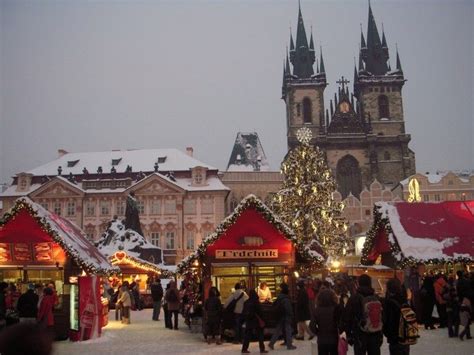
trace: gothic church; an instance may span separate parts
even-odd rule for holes
[[[338,184],[338,189],[344,199],[350,194],[359,197],[361,191],[376,180],[388,187],[395,187],[402,180],[415,173],[415,153],[408,147],[411,137],[405,131],[402,97],[402,90],[405,80],[398,52],[396,56],[396,68],[392,71],[389,61],[389,51],[384,31],[381,40],[370,4],[369,5],[368,26],[366,38],[361,31],[359,65],[354,67],[353,93],[349,92],[348,81],[343,77],[337,81],[339,87],[330,103],[330,109],[324,108],[324,91],[327,85],[326,74],[322,51],[316,56],[312,32],[308,43],[300,6],[299,10],[296,41],[290,33],[290,46],[284,66],[283,74],[282,97],[286,104],[288,149],[294,148],[297,144],[296,133],[299,128],[306,127],[312,131],[312,143],[325,151],[327,162],[334,174]]]

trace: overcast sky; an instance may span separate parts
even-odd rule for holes
[[[9,182],[14,174],[31,169],[56,158],[58,147],[72,152],[140,148],[177,148],[194,147],[195,156],[206,163],[225,169],[238,131],[257,131],[272,168],[276,171],[286,151],[286,127],[285,106],[281,98],[282,64],[291,26],[295,34],[298,6],[297,0],[177,1],[0,1],[0,100],[0,182]],[[412,138],[410,146],[416,153],[417,172],[441,169],[474,169],[473,82],[474,1],[457,1],[371,0],[379,31],[384,24],[393,69],[397,42],[406,79],[403,95],[406,127]],[[361,22],[365,33],[367,29],[368,0],[336,1],[301,0],[301,6],[307,31],[312,25],[316,46],[322,45],[329,84],[325,92],[326,105],[337,89],[335,82],[341,75],[353,79],[353,57],[358,55]]]

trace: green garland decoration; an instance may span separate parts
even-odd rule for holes
[[[54,242],[61,246],[61,247],[72,260],[85,271],[92,274],[104,275],[109,276],[121,273],[120,268],[112,266],[106,269],[105,268],[97,267],[92,263],[87,261],[82,258],[72,245],[66,243],[59,235],[55,229],[53,229],[45,217],[40,217],[36,209],[24,198],[20,198],[15,203],[11,210],[5,213],[2,221],[0,221],[0,227],[3,226],[13,219],[23,210],[27,211],[30,216],[31,216],[44,232],[51,236]]]
[[[234,224],[244,211],[250,208],[254,208],[258,212],[281,233],[296,246],[297,250],[304,259],[317,264],[321,264],[324,260],[317,256],[311,254],[309,249],[305,248],[304,244],[295,236],[294,232],[273,213],[273,211],[254,195],[250,194],[241,201],[232,214],[225,218],[222,223],[218,226],[214,232],[201,242],[196,251],[183,259],[177,266],[177,273],[182,275],[192,270],[193,264],[195,261],[202,262],[206,254],[207,247],[216,241]]]

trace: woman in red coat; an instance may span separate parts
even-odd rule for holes
[[[55,300],[54,293],[52,289],[48,287],[46,287],[43,292],[43,297],[41,300],[38,312],[37,319],[39,324],[44,327],[54,327],[54,322],[53,309],[55,304]]]

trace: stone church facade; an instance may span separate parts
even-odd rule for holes
[[[400,181],[415,173],[415,153],[408,147],[411,137],[405,130],[405,123],[403,111],[402,91],[405,81],[398,50],[396,56],[396,67],[393,71],[390,66],[388,45],[384,33],[380,37],[372,10],[369,4],[368,28],[366,37],[361,33],[359,60],[359,67],[354,67],[353,92],[349,92],[349,81],[343,77],[337,81],[338,89],[330,103],[329,109],[324,107],[324,92],[327,85],[326,73],[322,51],[317,56],[312,33],[308,42],[301,9],[299,9],[296,41],[290,33],[290,46],[283,72],[282,98],[286,105],[288,150],[294,148],[297,144],[296,133],[299,128],[306,127],[312,131],[312,144],[325,150],[327,162],[333,172],[338,184],[338,189],[343,199],[351,195],[359,198],[362,191],[367,188],[376,180],[388,188],[395,188]]]

